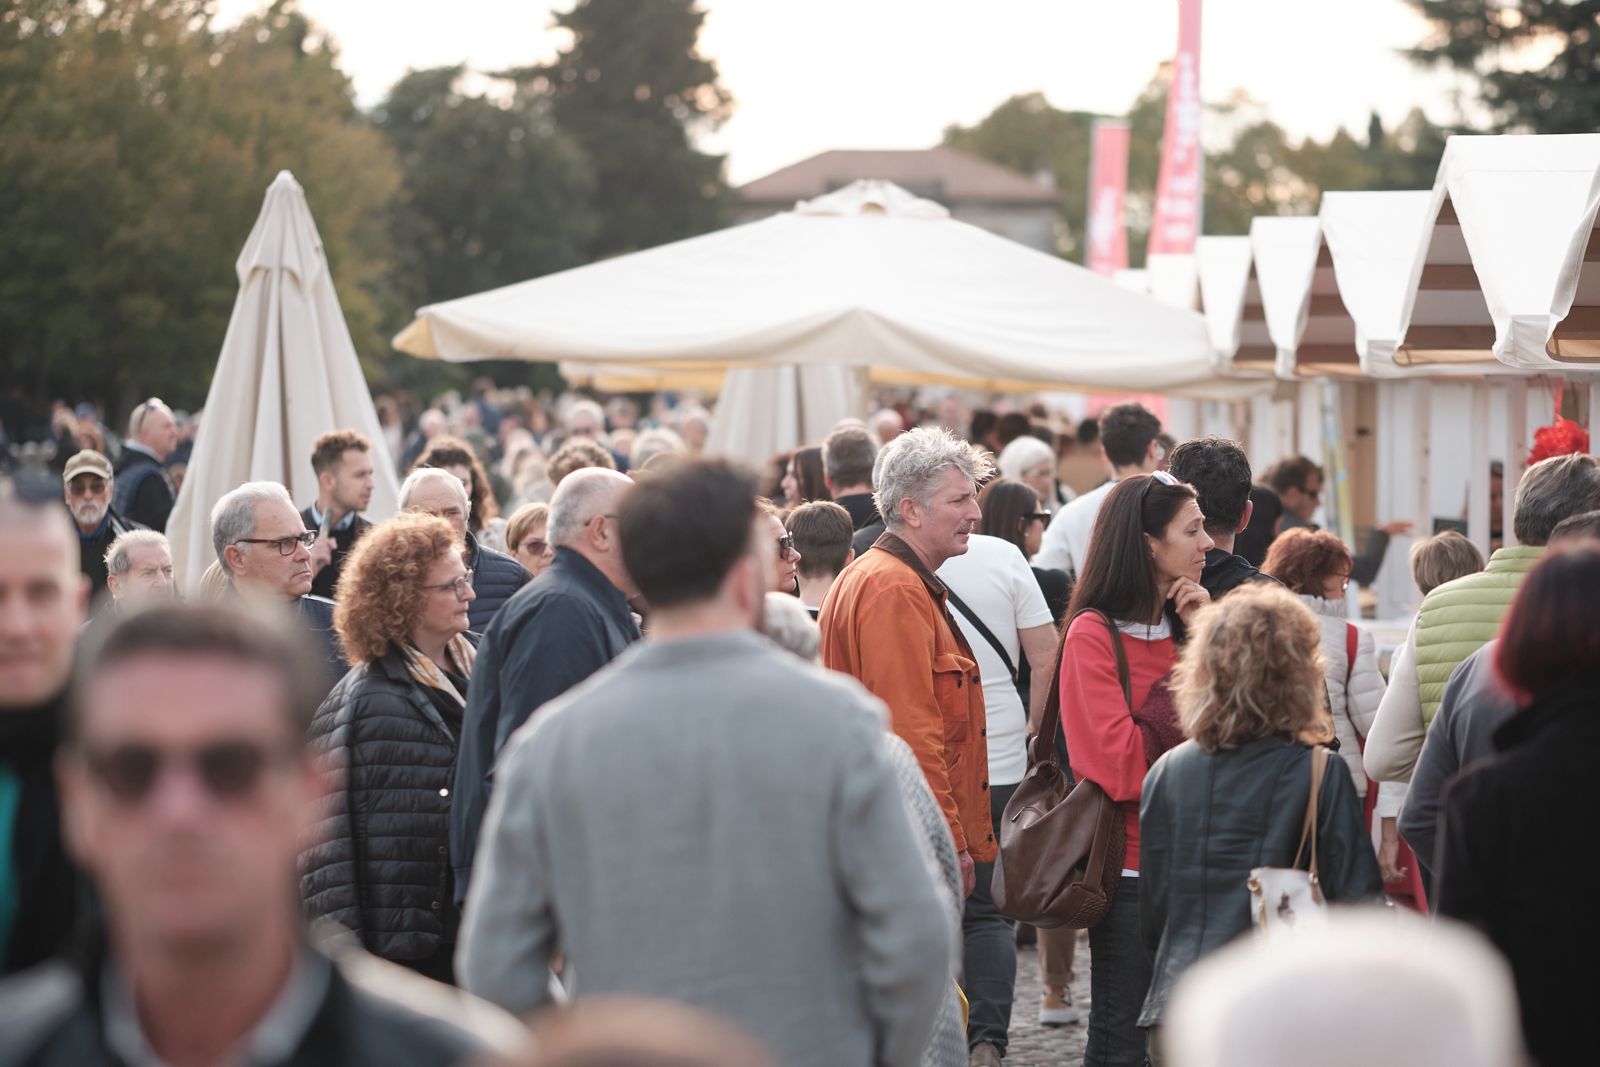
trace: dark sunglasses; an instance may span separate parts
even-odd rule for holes
[[[1053,513],[1049,510],[1039,510],[1034,512],[1028,517],[1028,521],[1040,521],[1048,523]]]
[[[793,535],[788,535],[777,538],[776,541],[780,556],[786,556],[795,551],[795,541]]]
[[[141,744],[126,744],[104,750],[84,749],[83,758],[89,771],[117,801],[127,804],[140,803],[148,797],[167,768],[172,764],[189,765],[212,798],[219,800],[236,800],[249,795],[256,789],[264,772],[270,765],[288,761],[289,749],[271,750],[250,741],[225,741],[187,752],[163,751],[155,747]]]

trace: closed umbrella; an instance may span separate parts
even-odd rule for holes
[[[313,442],[323,431],[352,428],[372,440],[376,479],[368,516],[383,519],[394,512],[399,488],[371,397],[333,285],[322,243],[302,188],[286,170],[269,185],[261,212],[236,263],[240,289],[222,346],[186,477],[167,527],[180,587],[193,594],[205,569],[216,559],[210,536],[210,511],[220,497],[246,481],[269,480],[284,484],[300,507],[315,501],[318,483],[309,463]]]

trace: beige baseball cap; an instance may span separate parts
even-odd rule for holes
[[[69,482],[79,474],[91,473],[109,481],[113,478],[113,468],[107,457],[97,450],[87,449],[77,453],[68,460],[63,473],[63,480]]]

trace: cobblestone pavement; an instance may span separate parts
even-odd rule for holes
[[[1072,989],[1075,1002],[1082,1014],[1082,1021],[1075,1025],[1056,1028],[1039,1027],[1037,1019],[1040,992],[1037,951],[1033,946],[1023,947],[1018,954],[1018,975],[1009,1035],[1009,1049],[1004,1061],[1005,1067],[1077,1067],[1081,1064],[1086,1038],[1089,997],[1089,959],[1087,937],[1081,933],[1074,963],[1075,980]]]

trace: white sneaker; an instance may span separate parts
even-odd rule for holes
[[[1078,1024],[1081,1020],[1081,1011],[1075,1006],[1070,988],[1061,991],[1060,1002],[1052,1004],[1057,998],[1047,994],[1041,1001],[1038,1018],[1038,1025],[1046,1027],[1058,1027]]]

